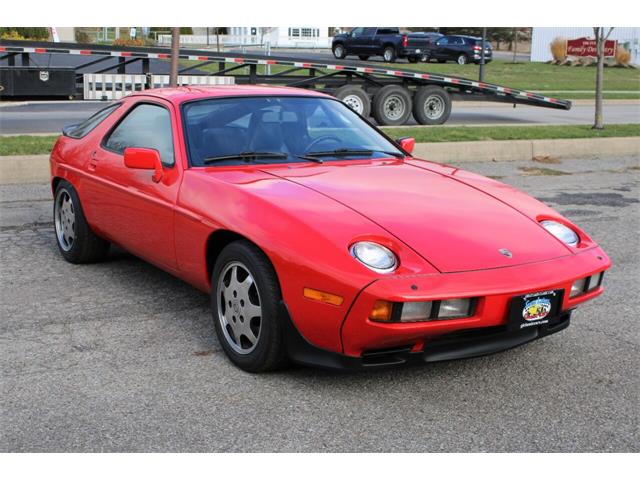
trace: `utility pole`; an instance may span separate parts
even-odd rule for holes
[[[482,33],[481,56],[480,63],[479,76],[479,80],[480,82],[484,82],[484,75],[485,57],[485,53],[486,31],[486,27],[482,27]]]
[[[593,27],[595,36],[597,56],[596,78],[595,95],[595,116],[593,129],[601,130],[604,129],[603,106],[603,91],[604,71],[605,49],[606,42],[615,27],[610,27],[605,36],[605,27]]]
[[[176,87],[178,83],[178,69],[179,51],[180,29],[179,27],[172,27],[171,55],[170,78],[170,87]]]

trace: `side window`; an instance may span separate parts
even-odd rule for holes
[[[121,105],[117,103],[100,110],[83,122],[73,127],[69,127],[69,130],[64,133],[71,138],[81,138],[87,135]]]
[[[371,28],[372,27],[368,27],[363,29],[363,35],[366,36],[372,36],[376,34],[376,29],[375,27]]]
[[[437,41],[437,45],[447,45],[448,43],[448,39],[447,37],[443,37]]]
[[[362,36],[364,28],[362,27],[356,27],[351,31],[351,35],[354,37]]]
[[[151,104],[139,104],[133,108],[103,142],[104,147],[115,152],[122,154],[127,147],[151,148],[158,151],[164,165],[173,165],[175,161],[173,144],[172,129],[169,111],[163,107]]]

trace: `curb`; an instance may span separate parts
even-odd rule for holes
[[[537,156],[551,156],[555,158],[588,158],[604,156],[626,156],[631,155],[640,156],[640,137],[610,137],[606,138],[591,138],[540,140],[486,141],[461,142],[423,143],[416,144],[414,151],[416,157],[444,163],[457,163],[491,161],[499,162],[510,161],[528,161]],[[26,156],[8,156],[0,157],[0,185],[27,183],[48,183],[50,174],[49,155],[30,155]]]
[[[605,138],[592,138],[532,140],[490,141],[424,143],[416,144],[414,151],[415,156],[438,162],[457,162],[500,161],[528,161],[534,157],[547,155],[556,158],[588,158],[602,156],[613,156],[640,155],[640,137],[609,137]]]

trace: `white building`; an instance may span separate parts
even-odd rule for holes
[[[332,45],[328,27],[230,27],[228,30],[228,42],[244,45],[251,44],[264,44],[269,42],[271,47],[286,48],[328,48]]]
[[[550,48],[550,44],[555,38],[560,37],[567,39],[575,39],[584,37],[589,38],[594,38],[593,27],[534,27],[532,32],[531,61],[538,62],[544,62],[552,60]],[[640,63],[640,27],[615,27],[609,38],[616,41],[631,53],[631,63],[636,64]]]

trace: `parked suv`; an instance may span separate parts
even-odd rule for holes
[[[450,35],[439,38],[431,48],[428,53],[428,60],[434,59],[441,63],[451,60],[463,65],[471,62],[480,63],[482,51],[482,39],[477,37],[454,35]],[[492,57],[492,48],[489,42],[485,42],[485,63],[491,62]]]
[[[332,44],[332,50],[336,58],[342,59],[349,55],[357,55],[362,60],[368,60],[370,56],[382,56],[386,62],[393,62],[398,58],[407,58],[409,62],[416,63],[421,60],[429,48],[431,42],[428,37],[420,34],[401,34],[398,27],[357,27],[346,33],[335,35]]]

